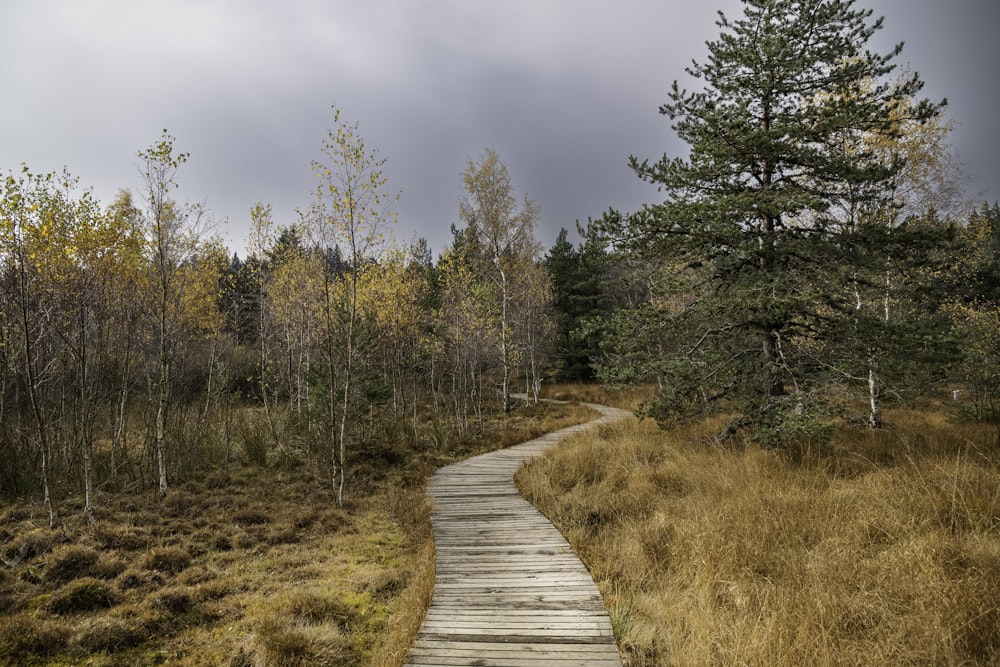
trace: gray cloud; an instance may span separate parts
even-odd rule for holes
[[[466,161],[493,146],[508,165],[517,188],[542,204],[542,240],[549,245],[559,229],[615,206],[627,209],[657,198],[656,190],[638,181],[625,166],[629,154],[653,158],[682,150],[658,110],[673,79],[685,81],[684,66],[705,56],[704,41],[717,37],[716,8],[734,17],[741,10],[738,0],[703,3],[577,0],[470,2],[461,0],[295,1],[178,0],[156,4],[123,0],[6,0],[0,7],[0,170],[16,169],[22,161],[38,172],[67,167],[106,201],[121,187],[138,187],[135,152],[151,144],[166,127],[192,157],[180,175],[181,197],[206,201],[216,217],[229,219],[225,232],[233,249],[242,250],[249,208],[257,199],[273,203],[280,223],[293,222],[296,207],[307,207],[314,181],[309,169],[332,122],[330,105],[336,103],[389,162],[390,188],[402,190],[397,237],[426,236],[437,251],[447,243],[462,194],[459,175]],[[999,13],[992,3],[968,0],[950,2],[869,0],[876,13],[887,15],[878,50],[905,39],[904,59],[927,80],[927,96],[950,98],[949,113],[958,123],[953,142],[975,177],[975,190],[1000,188],[994,118],[998,94],[992,69],[1000,59],[1000,47],[990,34]]]

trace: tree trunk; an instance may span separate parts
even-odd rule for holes
[[[868,381],[870,410],[868,424],[871,429],[879,429],[883,426],[882,417],[882,411],[880,385],[880,381],[877,364],[877,359],[872,358],[869,367],[869,372]]]
[[[511,411],[510,389],[511,362],[510,357],[507,314],[508,290],[506,273],[501,265],[501,260],[498,255],[496,262],[501,280],[501,332],[502,382],[502,407],[504,414]]]
[[[161,500],[166,497],[168,489],[167,472],[165,450],[165,439],[166,419],[168,406],[169,367],[166,314],[167,299],[165,289],[161,295],[161,300],[159,354],[159,380],[157,396],[157,406],[155,432],[158,479],[158,495]]]
[[[325,298],[326,338],[326,350],[328,369],[327,403],[329,419],[329,436],[331,475],[331,487],[337,489],[338,466],[337,425],[339,420],[337,410],[337,383],[335,369],[334,334],[333,315],[333,290],[331,278],[327,274],[324,280]],[[338,497],[338,507],[340,502]]]
[[[85,513],[93,525],[94,520],[93,507],[94,492],[92,475],[93,421],[90,416],[88,389],[88,361],[86,303],[80,303],[79,386],[79,398],[80,432],[82,441]]]
[[[34,348],[31,338],[27,292],[27,273],[22,256],[20,263],[19,279],[21,320],[23,337],[25,348],[25,362],[29,400],[38,434],[41,459],[41,478],[44,504],[47,510],[50,529],[55,526],[55,514],[51,499],[49,480],[49,469],[51,454],[48,434],[37,394],[37,384],[38,380],[34,366]]]
[[[113,427],[111,446],[111,468],[110,472],[112,482],[117,485],[118,479],[118,456],[119,450],[127,454],[127,408],[129,389],[129,373],[132,345],[132,321],[130,316],[128,322],[128,334],[125,341],[124,356],[122,362],[122,371],[117,413],[117,423]]]
[[[338,496],[338,507],[343,507],[343,496],[345,481],[346,442],[347,428],[350,406],[350,393],[352,389],[352,384],[354,344],[354,310],[352,305],[349,315],[346,348],[347,357],[345,367],[344,391],[339,429],[339,482],[337,490]]]

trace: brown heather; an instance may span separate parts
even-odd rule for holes
[[[0,505],[0,665],[60,666],[82,664],[95,666],[165,664],[183,667],[227,665],[231,667],[361,665],[387,667],[402,664],[430,599],[434,577],[434,552],[423,484],[434,469],[464,456],[520,442],[552,430],[591,419],[592,411],[572,405],[518,409],[502,419],[485,423],[478,437],[433,444],[429,436],[415,444],[397,444],[393,463],[379,455],[357,461],[353,493],[339,510],[326,473],[307,463],[260,468],[249,459],[205,475],[203,481],[176,485],[161,503],[152,491],[142,496],[99,494],[95,528],[66,500],[63,525],[56,530],[42,529],[47,513],[39,504]]]
[[[991,447],[994,436],[989,428],[948,423],[936,409],[920,411],[896,410],[887,415],[892,428],[876,433],[845,427],[822,453],[804,443],[782,454],[747,444],[731,449],[712,448],[707,437],[720,429],[721,421],[668,432],[634,420],[575,438],[518,473],[519,487],[565,532],[601,586],[627,665],[1000,665],[1000,452]]]

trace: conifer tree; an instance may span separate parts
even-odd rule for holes
[[[568,239],[568,230],[561,230],[554,245],[550,248],[544,260],[544,265],[552,281],[555,319],[555,353],[559,364],[558,377],[565,381],[590,382],[596,378],[592,363],[598,352],[598,338],[591,329],[610,315],[610,299],[607,293],[609,257],[592,224],[585,228],[578,225],[578,230],[585,240],[576,248]]]
[[[824,364],[809,355],[809,342],[834,335],[853,307],[842,286],[861,272],[857,264],[875,255],[870,248],[901,242],[903,235],[857,225],[857,215],[882,203],[903,160],[872,148],[871,137],[898,135],[901,117],[920,123],[935,117],[941,105],[914,99],[923,84],[915,73],[888,81],[902,44],[882,56],[869,50],[868,40],[882,27],[882,19],[871,21],[872,11],[855,9],[853,0],[744,0],[743,17],[732,21],[719,13],[720,38],[708,43],[708,62],[695,62],[685,71],[699,83],[693,93],[675,84],[661,110],[690,149],[687,157],[664,157],[656,162],[629,160],[637,174],[666,193],[666,200],[629,215],[607,214],[602,224],[629,248],[658,259],[672,273],[662,281],[664,292],[653,304],[660,312],[655,335],[670,337],[674,352],[654,361],[667,389],[648,411],[659,419],[696,413],[723,400],[740,414],[723,435],[749,425],[765,438],[779,441],[809,420],[811,390],[824,384]]]

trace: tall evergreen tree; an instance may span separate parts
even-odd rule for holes
[[[585,240],[577,247],[568,240],[568,230],[561,230],[554,245],[550,248],[544,260],[544,265],[552,282],[556,340],[555,351],[559,365],[557,378],[573,382],[590,382],[596,379],[593,361],[599,352],[599,339],[593,327],[610,315],[610,300],[606,291],[608,254],[594,228],[589,224],[586,228],[578,225],[578,230]]]
[[[576,350],[572,335],[578,323],[574,307],[574,293],[579,281],[579,257],[575,247],[568,239],[568,232],[564,227],[560,231],[555,243],[549,250],[544,259],[544,265],[552,282],[555,319],[555,351],[559,366],[557,378],[564,380],[584,380],[586,362],[582,355]]]
[[[808,341],[833,335],[853,307],[844,285],[865,273],[858,264],[875,255],[870,248],[903,242],[903,235],[859,225],[859,216],[883,202],[903,161],[871,147],[870,137],[898,135],[900,116],[920,122],[935,117],[941,105],[913,99],[923,85],[915,73],[887,82],[902,44],[882,56],[869,51],[868,40],[882,27],[882,18],[871,22],[871,10],[855,10],[853,0],[744,0],[743,17],[732,22],[720,13],[720,38],[708,43],[709,61],[693,64],[685,71],[700,82],[695,93],[680,88],[676,81],[661,112],[671,118],[675,132],[690,146],[689,156],[630,162],[637,174],[667,194],[666,201],[626,216],[608,214],[603,223],[633,249],[661,260],[671,276],[663,281],[665,293],[653,301],[662,315],[656,336],[669,335],[676,351],[655,362],[667,388],[649,412],[660,418],[687,414],[723,400],[741,415],[726,432],[748,425],[779,438],[809,413],[810,390],[825,383],[824,364],[809,355]]]

